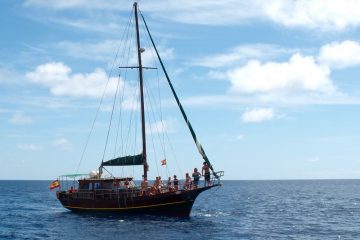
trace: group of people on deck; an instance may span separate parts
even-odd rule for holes
[[[174,175],[172,180],[170,176],[166,184],[166,188],[164,188],[164,184],[162,183],[161,178],[160,176],[156,177],[156,178],[152,186],[149,186],[147,179],[145,177],[141,183],[141,195],[153,195],[161,193],[164,191],[178,191],[179,189],[179,180],[178,180],[176,175]],[[205,180],[204,186],[209,186],[211,185],[210,174],[210,170],[209,165],[205,162],[204,161],[202,169],[202,173],[199,172],[197,168],[194,168],[194,172],[192,174],[192,179],[189,174],[190,173],[186,173],[185,177],[185,181],[183,185],[183,190],[189,190],[198,188],[199,183],[201,176],[204,176]]]

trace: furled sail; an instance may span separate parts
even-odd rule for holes
[[[143,165],[143,155],[141,154],[137,155],[120,157],[103,162],[101,166],[124,166],[139,165]]]
[[[218,176],[214,170],[202,146],[198,140],[194,131],[181,104],[179,99],[171,82],[163,63],[158,52],[154,42],[147,25],[145,20],[142,14],[141,15],[141,16],[144,22],[146,29],[148,33],[153,46],[158,58],[169,85],[173,94],[184,119],[190,131],[194,141],[197,147],[198,151],[206,163],[207,163],[215,177],[219,177]]]

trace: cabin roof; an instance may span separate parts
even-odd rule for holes
[[[61,175],[58,177],[62,178],[60,177],[75,178],[80,177],[89,176],[89,174],[64,174],[66,175]]]
[[[100,179],[96,178],[79,179],[78,181],[81,182],[107,182],[120,181],[124,181],[129,180],[127,181],[131,181],[134,179],[131,177],[127,177],[125,178],[109,178],[103,179],[105,178]]]

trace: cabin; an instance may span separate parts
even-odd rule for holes
[[[93,178],[82,179],[78,180],[78,191],[84,191],[105,190],[114,190],[127,189],[135,187],[135,184],[132,177],[129,177],[125,178],[119,178],[99,179],[96,178],[92,179]]]

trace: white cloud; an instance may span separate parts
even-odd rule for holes
[[[285,49],[275,45],[265,44],[246,44],[244,45],[240,45],[236,47],[225,53],[216,54],[208,56],[194,60],[191,64],[194,65],[202,66],[210,68],[217,68],[232,65],[237,63],[246,61],[250,59],[264,59],[273,57],[295,51],[290,49]]]
[[[251,1],[245,0],[225,0],[221,1],[209,0],[182,0],[181,2],[174,0],[159,0],[155,2],[141,2],[140,7],[143,11],[156,17],[165,18],[184,23],[193,24],[216,25],[233,25],[246,24],[249,20],[257,21],[261,20],[266,22],[270,21],[286,27],[296,27],[334,31],[343,30],[350,27],[358,27],[360,24],[360,3],[356,0],[330,0],[326,1],[322,0],[301,1],[287,0],[268,0],[270,1],[256,0]],[[110,10],[130,10],[132,3],[122,4],[117,1],[86,0],[77,0],[73,1],[57,0],[52,1],[40,0],[27,0],[23,5],[34,7],[43,7],[58,10],[73,9]]]
[[[342,30],[349,27],[360,25],[360,2],[356,0],[349,0],[345,1],[341,0],[331,0],[327,1],[319,0],[304,1],[282,0],[274,0],[272,1],[262,1],[263,15],[276,23],[289,27],[299,27],[317,29],[328,30],[326,31]]]
[[[163,8],[159,7],[155,8],[154,3],[152,7],[145,4],[145,11],[147,8],[160,16],[163,15],[173,20],[191,24],[222,25],[234,25],[243,24],[250,20],[257,21],[260,19],[267,22],[270,21],[286,27],[296,27],[325,30],[330,31],[342,30],[354,26],[359,26],[360,22],[360,3],[356,0],[331,0],[327,1],[319,0],[304,1],[284,0],[268,0],[270,1],[256,0],[251,1],[243,0],[227,0],[221,1],[205,0],[193,1],[189,0],[178,4],[178,1],[167,1]]]
[[[62,137],[62,138],[55,139],[52,144],[54,144],[52,145],[60,148],[64,150],[70,150],[72,149],[72,145],[68,139]]]
[[[325,45],[321,47],[320,52],[318,57],[318,61],[322,64],[326,65],[334,69],[340,69],[357,65],[360,65],[360,44],[357,42],[348,40],[341,42],[334,42]]]
[[[122,26],[118,23],[122,21],[111,20],[113,19],[106,19],[109,21],[103,21],[105,20],[100,18],[96,19],[95,19],[91,16],[85,19],[65,19],[56,18],[52,20],[53,22],[58,23],[82,30],[87,30],[99,32],[104,32],[108,33],[121,32],[121,28]]]
[[[53,62],[40,65],[32,72],[28,72],[25,76],[34,83],[49,87],[51,93],[56,96],[94,97],[98,97],[102,96],[104,90],[108,79],[107,75],[103,69],[97,68],[93,72],[84,74],[78,73],[73,75],[71,68],[60,62]],[[109,79],[109,84],[107,88],[106,94],[113,94],[116,90],[118,78],[113,77]],[[120,89],[124,83],[122,79],[120,79]]]
[[[176,119],[171,118],[160,121],[157,121],[150,124],[150,126],[148,126],[147,133],[151,134],[162,133],[167,133],[174,132],[176,131],[178,127],[178,123]]]
[[[114,56],[117,56],[116,63],[119,66],[125,66],[125,64],[132,66],[137,65],[137,57],[135,45],[131,42],[120,41],[120,40],[107,39],[103,41],[94,43],[95,42],[77,42],[63,41],[56,44],[55,47],[61,51],[61,53],[72,57],[77,58],[96,60],[109,62],[113,62]],[[142,60],[143,66],[154,66],[154,57],[157,62],[157,58],[153,47],[145,48],[145,52],[142,53]],[[160,45],[161,46],[157,46],[159,53],[163,60],[170,60],[174,58],[174,48],[166,48]]]
[[[242,116],[242,121],[248,123],[255,122],[259,122],[268,121],[274,119],[276,115],[275,114],[274,110],[270,108],[257,108],[259,109],[254,109],[244,112]]]
[[[202,95],[189,97],[182,100],[183,105],[187,106],[204,107],[209,106],[212,108],[216,107],[219,108],[224,109],[224,108],[233,110],[238,108],[239,105],[245,105],[243,104],[251,105],[255,103],[258,104],[264,104],[268,105],[272,104],[277,105],[360,105],[360,97],[356,96],[350,96],[341,92],[337,92],[332,94],[314,93],[308,93],[296,94],[281,94],[277,93],[255,94],[236,94]]]
[[[19,144],[18,147],[19,149],[24,150],[32,151],[39,150],[43,149],[43,146],[42,145],[34,144]]]
[[[57,43],[55,47],[59,49],[62,53],[73,57],[80,58],[95,60],[104,60],[108,61],[110,59],[114,57],[116,49],[121,43],[121,41],[115,40],[109,40],[111,39],[100,42],[93,43],[89,42],[81,42],[83,43],[76,42],[64,41]]]
[[[256,60],[249,61],[245,66],[230,70],[225,74],[231,83],[231,87],[230,91],[234,93],[272,93],[276,92],[283,93],[300,92],[305,91],[327,93],[334,93],[336,89],[329,77],[330,71],[326,66],[318,65],[313,57],[305,57],[299,54],[295,54],[286,62],[268,62],[263,64]]]
[[[335,42],[325,45],[320,48],[318,56],[304,56],[299,53],[294,54],[286,61],[271,61],[250,60],[245,63],[237,62],[240,58],[228,52],[213,55],[214,59],[213,64],[210,56],[202,59],[207,60],[203,65],[211,69],[207,74],[208,78],[226,80],[230,82],[230,87],[227,94],[221,95],[199,96],[187,98],[183,101],[186,105],[205,106],[225,106],[230,108],[235,105],[252,103],[275,104],[298,104],[302,105],[311,104],[359,104],[360,100],[359,96],[352,96],[339,90],[331,78],[332,70],[336,71],[336,68],[343,68],[360,64],[360,44],[354,41],[348,40],[341,42]],[[283,58],[288,54],[293,52],[297,49],[280,49],[275,47],[274,54],[265,55],[276,58],[280,57]],[[254,54],[254,58],[257,55],[260,59],[264,57],[260,54]],[[221,62],[216,65],[217,60]],[[233,49],[241,48],[241,46]],[[251,46],[256,48],[256,45]],[[226,60],[221,61],[222,58]]]
[[[50,8],[58,10],[71,9],[77,8],[94,9],[110,9],[112,5],[113,6],[115,5],[116,1],[112,1],[86,0],[74,0],[70,1],[66,0],[54,0],[50,2],[46,0],[26,0],[24,3],[25,6],[44,7]]]
[[[145,52],[142,53],[142,60],[143,66],[152,67],[154,67],[154,60],[158,62],[157,57],[154,49],[152,47],[150,48],[145,49]],[[163,60],[170,60],[174,58],[174,49],[172,48],[165,48],[161,46],[157,46],[157,48],[159,52],[159,54]],[[133,64],[137,64],[137,57],[135,60],[135,58],[131,60]]]
[[[16,113],[10,118],[9,122],[13,124],[22,125],[30,124],[32,123],[32,119],[31,117],[26,115],[23,113],[18,112]]]

